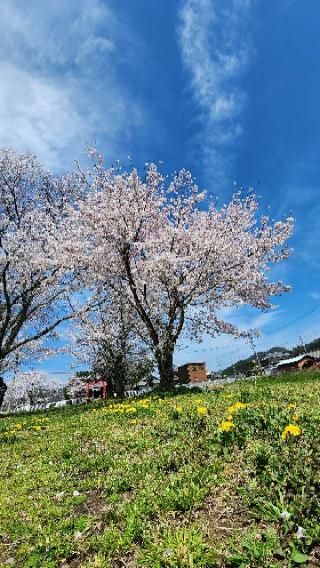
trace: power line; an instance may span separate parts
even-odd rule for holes
[[[308,316],[316,311],[320,308],[320,304],[316,304],[311,308],[306,311],[295,318],[284,324],[265,333],[264,335],[267,336],[272,335],[289,327]]]

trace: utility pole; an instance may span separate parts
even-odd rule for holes
[[[303,337],[301,336],[299,336],[299,338],[301,342],[302,347],[305,354],[307,353],[305,344],[303,340]]]
[[[223,366],[221,360],[217,359],[218,367],[218,372],[221,373],[222,373]]]
[[[256,350],[256,347],[252,336],[250,336],[249,341],[250,344],[252,349],[255,356],[256,361],[261,377],[264,373]],[[256,383],[256,376],[255,378],[255,385]]]

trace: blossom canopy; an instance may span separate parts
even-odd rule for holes
[[[173,175],[171,180],[161,175],[155,164],[149,164],[143,179],[135,168],[129,172],[113,169],[105,169],[98,154],[93,169],[89,174],[81,172],[83,183],[90,189],[74,213],[70,232],[69,251],[86,266],[86,283],[107,291],[117,306],[119,293],[127,304],[127,309],[134,315],[139,335],[152,351],[157,361],[160,374],[164,381],[172,382],[172,354],[181,333],[198,340],[204,332],[213,335],[221,333],[240,334],[236,327],[218,317],[218,309],[245,303],[263,310],[270,307],[270,296],[289,290],[282,282],[268,282],[267,275],[271,264],[287,258],[289,251],[285,243],[292,232],[293,218],[273,223],[265,215],[257,222],[258,203],[254,195],[235,194],[230,202],[220,208],[195,184],[190,172],[183,170]]]

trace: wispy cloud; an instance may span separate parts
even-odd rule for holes
[[[320,293],[318,292],[311,292],[310,294],[311,298],[316,300],[320,300]]]
[[[35,152],[50,166],[55,168],[68,164],[83,151],[85,142],[103,141],[110,154],[119,153],[120,143],[124,144],[130,137],[132,127],[142,127],[144,118],[140,105],[131,98],[117,75],[117,66],[123,59],[123,53],[129,54],[137,51],[134,38],[122,22],[118,21],[113,11],[101,0],[68,0],[67,4],[49,0],[44,4],[38,0],[26,2],[0,0],[0,17],[2,24],[0,44],[0,70],[1,82],[0,105],[0,145],[9,145],[23,149],[28,148]]]
[[[239,313],[229,314],[227,319],[245,329],[255,327],[266,333],[262,335],[254,340],[256,351],[266,351],[272,347],[278,346],[290,349],[301,343],[301,339],[306,343],[318,338],[320,334],[319,329],[320,319],[318,315],[312,314],[305,318],[283,328],[281,323],[277,321],[278,312],[272,311],[252,316],[239,310]],[[179,365],[191,361],[206,361],[210,370],[222,369],[242,359],[252,356],[253,352],[252,348],[247,340],[243,338],[235,338],[226,335],[222,335],[215,338],[205,336],[202,343],[198,345],[193,344],[186,346],[175,354],[175,364]],[[291,317],[290,313],[287,313],[287,324]],[[267,326],[272,325],[271,329]]]
[[[180,10],[180,24],[178,28],[178,35],[183,63],[190,75],[190,82],[194,98],[199,107],[202,128],[197,141],[201,146],[204,161],[206,166],[218,181],[222,181],[226,174],[226,162],[230,163],[230,159],[234,146],[242,132],[242,116],[246,101],[246,95],[240,84],[241,77],[248,66],[252,52],[248,31],[248,24],[253,0],[184,0]]]
[[[175,364],[179,365],[189,361],[206,361],[210,369],[224,368],[240,359],[248,357],[252,355],[252,348],[247,338],[236,338],[229,335],[223,334],[216,337],[204,336],[202,343],[198,344],[183,345],[180,351],[177,351],[175,355]],[[274,345],[273,338],[263,334],[270,329],[270,325],[277,326],[277,320],[281,312],[277,310],[271,310],[267,312],[259,312],[247,306],[243,306],[238,308],[225,308],[219,311],[219,317],[235,325],[241,330],[256,329],[262,332],[261,336],[255,339],[255,343],[258,349],[267,349]]]

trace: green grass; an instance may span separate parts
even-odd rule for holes
[[[139,401],[109,402],[26,415],[11,416],[0,420],[0,566],[47,568],[60,567],[109,567],[192,568],[229,567],[242,568],[320,566],[320,411],[319,372],[267,380],[231,385],[221,392],[183,393],[176,396],[152,397]],[[290,424],[294,427],[284,440],[283,431]]]

